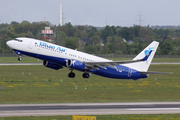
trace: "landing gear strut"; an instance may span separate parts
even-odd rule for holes
[[[89,73],[83,73],[82,77],[83,75],[83,78],[89,78],[90,74],[89,76]]]
[[[72,71],[68,74],[68,77],[73,78],[75,77],[75,73],[71,72],[74,70],[70,70]]]
[[[20,55],[18,58],[19,61],[22,61],[22,59]]]

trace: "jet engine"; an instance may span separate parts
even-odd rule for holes
[[[47,61],[43,61],[43,65],[46,67],[57,70],[64,68],[60,65],[56,64],[52,62]]]
[[[18,55],[22,55],[22,53],[18,51],[16,51],[14,52]]]
[[[85,64],[82,62],[75,60],[68,59],[67,61],[66,59],[66,66],[70,68],[71,68],[82,71],[83,70],[85,69]]]

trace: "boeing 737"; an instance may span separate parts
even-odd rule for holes
[[[72,70],[78,70],[84,72],[82,76],[84,77],[82,78],[89,78],[91,73],[105,77],[117,79],[132,79],[136,80],[142,78],[147,78],[149,74],[167,74],[169,73],[161,72],[149,72],[148,69],[154,56],[159,44],[158,42],[154,41],[149,45],[132,60],[120,61],[114,61],[103,58],[75,50],[61,46],[36,39],[20,37],[13,40],[8,41],[6,44],[19,55],[18,61],[22,60],[22,56],[23,54],[31,57],[37,58],[43,60],[43,65],[46,67],[53,69],[58,70],[64,67],[70,68],[71,72],[67,75],[71,78],[75,78],[75,74]]]

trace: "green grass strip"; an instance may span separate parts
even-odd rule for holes
[[[96,102],[140,102],[163,101],[180,101],[180,65],[151,65],[149,71],[174,72],[171,74],[150,75],[147,79],[132,80],[112,79],[98,76],[92,74],[88,80],[81,77],[83,73],[75,70],[76,76],[74,79],[68,77],[69,69],[65,68],[56,71],[42,66],[0,66],[0,87],[4,87],[4,90],[0,90],[0,97],[1,95],[0,104],[19,103],[17,104],[26,103],[73,103]]]

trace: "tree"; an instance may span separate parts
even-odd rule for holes
[[[107,44],[105,44],[103,48],[103,49],[102,53],[106,54],[109,53],[109,45]]]
[[[56,34],[56,38],[55,43],[59,45],[62,45],[62,47],[65,43],[64,42],[67,37],[65,33],[62,31],[57,31]]]
[[[14,39],[15,37],[14,32],[16,31],[11,27],[7,30],[7,34],[10,38]]]
[[[123,37],[115,37],[117,36],[113,37],[113,39],[110,45],[110,50],[112,53],[116,53],[116,51],[122,51],[123,54],[126,53],[126,44],[122,38]]]
[[[75,38],[66,38],[64,42],[65,42],[65,46],[72,49],[77,49],[78,45],[77,47],[77,40],[79,39]]]
[[[93,30],[89,32],[87,37],[90,38],[94,36],[95,36],[95,30],[94,32]]]
[[[140,32],[140,37],[145,40],[148,44],[152,42],[153,40],[154,33],[153,32],[151,29],[145,27],[141,27]]]
[[[97,28],[95,27],[93,27],[92,26],[91,31],[97,32]]]
[[[118,36],[120,36],[125,39],[128,40],[133,40],[134,36],[134,31],[132,27],[130,28],[125,28],[121,29],[118,33]]]
[[[73,28],[72,24],[69,22],[67,24],[66,22],[66,26],[70,29]]]
[[[93,46],[89,44],[88,43],[85,47],[85,52],[92,54],[96,53],[97,55],[98,51],[98,47],[97,46]]]
[[[107,36],[107,44],[111,43],[113,38],[114,37],[109,36],[108,38]]]
[[[161,54],[163,55],[167,55],[171,53],[173,49],[173,46],[171,41],[170,40],[166,40],[162,43],[161,48]]]
[[[34,34],[33,36],[32,32],[28,31],[26,34],[26,37],[34,38]]]
[[[18,22],[14,21],[13,22],[12,20],[11,25],[20,24]]]
[[[114,35],[112,30],[110,26],[106,26],[104,30],[101,31],[101,38],[102,38],[104,43],[108,42],[106,40],[108,36],[113,36]]]
[[[134,27],[134,36],[136,37],[140,37],[140,31],[141,27],[136,25]]]
[[[90,42],[89,43],[94,46],[95,45],[101,44],[101,38],[100,37],[96,35],[97,36],[94,36],[90,38]]]
[[[81,31],[81,34],[82,38],[87,38],[87,34],[88,35],[86,30],[82,30],[84,31]]]
[[[113,35],[116,35],[117,33],[116,27],[115,26],[111,26],[111,28]]]

